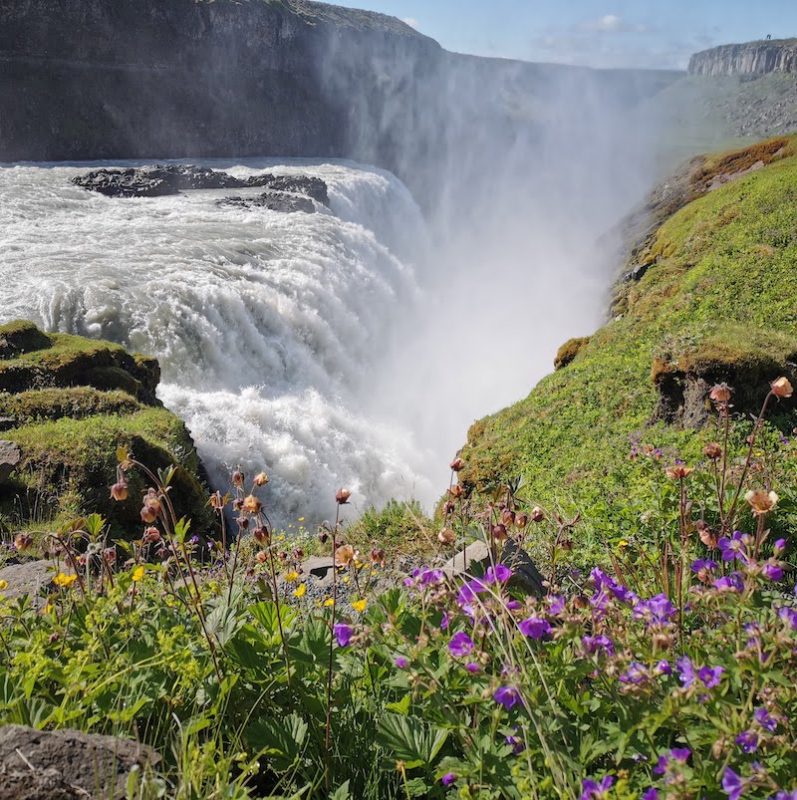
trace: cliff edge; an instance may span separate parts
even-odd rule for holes
[[[753,75],[775,73],[797,73],[797,38],[790,39],[753,41],[748,43],[724,45],[699,52],[691,57],[688,70],[691,75],[717,76],[738,75]]]

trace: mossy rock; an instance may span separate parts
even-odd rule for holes
[[[589,520],[591,542],[618,541],[639,531],[641,518],[651,513],[660,494],[661,468],[645,471],[630,456],[643,443],[654,447],[664,461],[679,457],[696,464],[701,458],[704,444],[718,435],[705,399],[712,383],[724,380],[734,388],[732,440],[742,443],[751,430],[750,412],[758,412],[771,380],[781,375],[795,377],[797,346],[797,167],[794,136],[728,154],[700,159],[701,175],[647,237],[644,248],[645,273],[622,284],[622,301],[611,321],[596,332],[568,365],[543,379],[524,400],[472,425],[462,456],[467,464],[459,479],[475,496],[490,497],[503,482],[521,480],[523,496],[531,500]],[[771,406],[772,437],[779,430],[789,437],[797,421],[794,402],[785,400]],[[736,179],[722,182],[715,178],[733,173]]]
[[[18,445],[23,457],[10,477],[0,485],[0,526],[9,529],[51,526],[76,516],[97,512],[108,519],[115,537],[133,538],[140,532],[139,499],[148,486],[138,476],[131,476],[129,501],[118,503],[111,501],[108,488],[116,480],[116,452],[122,446],[153,471],[176,465],[172,496],[178,515],[191,517],[195,531],[208,532],[214,523],[206,505],[207,495],[203,469],[185,424],[160,404],[155,395],[160,373],[156,359],[130,354],[118,345],[62,334],[44,334],[30,323],[15,322],[0,328],[0,340],[14,341],[15,355],[0,362],[0,427],[2,438]]]
[[[589,343],[591,337],[579,337],[572,338],[565,342],[558,350],[554,360],[554,368],[557,370],[564,368],[572,362],[583,348]]]
[[[0,359],[10,359],[31,351],[42,350],[50,347],[52,343],[50,337],[41,331],[32,322],[20,320],[9,323],[0,328]]]

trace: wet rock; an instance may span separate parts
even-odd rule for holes
[[[122,800],[125,795],[125,783],[133,767],[137,765],[142,768],[156,765],[160,759],[153,750],[137,742],[109,736],[92,735],[69,730],[46,732],[18,725],[0,727],[0,800],[72,800],[76,798],[100,800]]]
[[[510,584],[532,595],[541,596],[545,593],[542,576],[530,556],[511,539],[507,539],[502,548],[499,561],[512,569],[513,575]],[[475,567],[486,569],[491,564],[491,554],[486,542],[477,541],[468,545],[442,566],[442,570],[449,577],[454,578],[472,574]]]
[[[219,205],[233,206],[250,209],[255,208],[264,208],[269,210],[287,213],[301,212],[306,213],[315,213],[315,206],[312,200],[306,197],[297,196],[283,192],[267,191],[255,197],[231,197],[220,200]]]
[[[21,451],[18,445],[13,442],[5,440],[0,440],[0,483],[7,481],[11,474],[21,461]]]
[[[256,198],[227,198],[223,203],[248,207],[265,207],[280,211],[313,211],[314,207],[306,198],[328,205],[329,201],[327,184],[321,178],[298,175],[276,175],[268,173],[241,179],[224,172],[204,167],[189,165],[156,165],[140,168],[102,168],[74,178],[73,183],[85,189],[111,197],[142,198],[175,195],[183,191],[221,189],[266,188],[271,191]]]

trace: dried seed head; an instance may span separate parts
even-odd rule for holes
[[[270,540],[269,532],[268,532],[267,528],[261,525],[256,527],[253,531],[253,536],[258,543],[263,544],[268,544]]]
[[[704,452],[705,456],[714,461],[719,460],[722,456],[722,447],[717,442],[713,442],[705,445]]]
[[[451,545],[455,543],[456,539],[456,533],[450,528],[446,527],[439,532],[437,537],[439,542],[445,545]]]
[[[236,498],[233,502],[233,509],[238,512],[242,511],[243,509],[244,502],[242,498]]]
[[[244,473],[240,470],[235,470],[232,475],[232,482],[235,487],[240,488],[244,487],[245,477]]]
[[[793,388],[787,377],[780,377],[771,383],[771,390],[774,395],[779,398],[790,398],[793,393]]]
[[[344,488],[340,488],[336,493],[335,497],[336,501],[339,505],[343,505],[348,503],[351,496],[351,491]]]
[[[254,495],[249,494],[243,501],[243,510],[248,513],[253,514],[258,514],[262,509],[262,502]]]
[[[22,552],[30,548],[33,543],[33,539],[31,535],[26,533],[18,533],[14,538],[14,543],[16,550]]]
[[[492,535],[495,540],[500,541],[504,541],[508,535],[507,530],[505,525],[502,524],[492,525]]]
[[[711,390],[709,395],[711,400],[718,405],[726,405],[730,401],[732,394],[732,389],[724,382],[715,385]]]
[[[224,504],[223,498],[220,491],[216,491],[210,496],[209,500],[209,504],[212,508],[216,510],[220,510],[223,508]]]
[[[254,481],[255,485],[259,487],[265,486],[270,480],[268,475],[264,472],[260,472],[255,476]]]
[[[122,478],[110,487],[110,495],[113,500],[120,502],[127,500],[129,495],[129,489],[127,481]]]
[[[335,566],[340,567],[346,567],[354,560],[355,556],[354,548],[350,545],[341,545],[336,551],[334,556]]]

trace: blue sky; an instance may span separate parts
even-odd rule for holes
[[[778,37],[797,36],[797,0],[337,0],[346,4],[390,14],[406,20],[450,50],[486,55],[607,67],[685,67],[691,53],[717,44],[763,38],[768,34]]]

